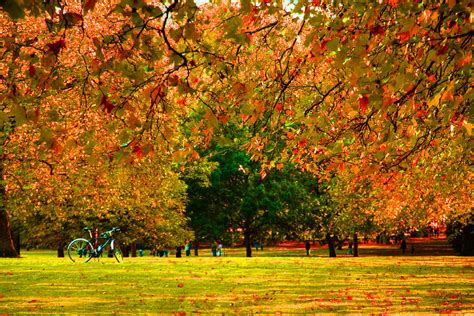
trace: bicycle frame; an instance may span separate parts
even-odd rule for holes
[[[95,232],[95,236],[93,236],[92,231],[88,230],[89,234],[91,238],[90,240],[91,244],[95,247],[92,250],[92,256],[96,258],[101,256],[103,251],[109,244],[111,245],[111,249],[113,250],[115,246],[115,240],[111,235],[110,231],[105,232],[99,236],[97,229]],[[102,239],[105,239],[105,241],[101,243],[98,242]]]
[[[68,249],[68,254],[73,262],[80,261],[86,262],[93,258],[98,258],[102,256],[103,251],[106,247],[110,245],[110,249],[111,253],[115,258],[118,262],[122,262],[123,256],[120,248],[112,236],[113,233],[121,230],[117,228],[114,228],[99,235],[97,228],[93,233],[91,228],[87,227],[83,229],[89,232],[90,239],[80,238],[74,240],[69,244]]]

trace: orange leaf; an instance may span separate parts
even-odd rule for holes
[[[338,167],[339,171],[344,172],[346,170],[346,166],[344,162],[340,162],[342,163],[339,163]]]

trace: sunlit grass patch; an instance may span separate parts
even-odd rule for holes
[[[106,260],[84,264],[74,264],[67,258],[56,258],[54,252],[42,251],[29,251],[20,259],[0,259],[0,313],[96,313],[103,310],[109,313],[172,313],[176,312],[243,313],[339,313],[343,314],[400,313],[423,313],[428,314],[450,312],[474,313],[474,258],[446,256],[372,256],[331,258],[320,256],[307,257],[302,249],[286,249],[293,255],[286,257],[273,257],[281,251],[269,248],[252,258],[244,258],[242,249],[235,249],[235,254],[218,258],[205,255],[199,257],[169,258],[150,257],[126,258],[122,265]]]

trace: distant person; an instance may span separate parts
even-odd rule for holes
[[[353,255],[353,243],[351,242],[349,242],[348,249],[348,253],[349,255]]]
[[[223,247],[222,243],[218,243],[217,250],[217,256],[221,256],[222,255]]]
[[[211,252],[213,257],[217,256],[217,247],[214,243],[211,248]]]
[[[310,256],[310,250],[311,246],[309,241],[306,241],[305,243],[305,247],[307,256]]]
[[[181,258],[182,254],[181,251],[182,253],[182,246],[178,246],[177,248],[176,246],[176,258]]]
[[[186,242],[185,247],[185,252],[186,256],[190,256],[191,254],[191,244],[190,242]]]
[[[257,252],[259,249],[260,245],[258,241],[255,241],[254,244],[254,246]]]
[[[401,243],[401,247],[400,247],[402,251],[402,252],[404,255],[407,247],[407,244],[405,239],[403,239]]]

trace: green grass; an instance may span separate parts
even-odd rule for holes
[[[296,248],[266,248],[264,252],[257,252],[253,258],[243,258],[243,249],[230,249],[225,257],[209,257],[209,250],[201,250],[199,257],[165,258],[147,256],[135,258],[124,258],[124,264],[114,263],[113,259],[107,258],[83,264],[74,264],[67,258],[56,258],[53,251],[23,251],[21,259],[0,259],[0,314],[72,313],[76,314],[93,313],[224,313],[229,314],[264,313],[306,313],[377,314],[414,313],[427,314],[457,312],[474,313],[474,258],[450,256],[400,255],[395,247],[387,247],[378,250],[374,247],[366,247],[359,258],[344,256],[327,258],[327,250],[319,249],[310,257],[304,256],[304,250]],[[385,254],[376,257],[371,253]]]

